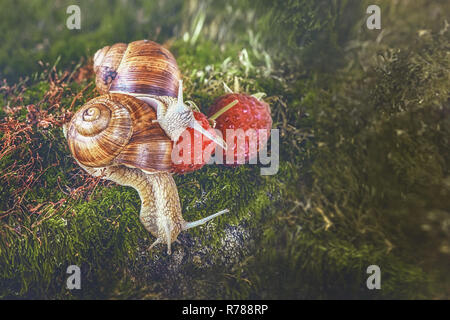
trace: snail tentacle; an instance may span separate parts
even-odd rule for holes
[[[158,244],[161,243],[161,239],[159,238],[158,238],[148,247],[147,251],[148,249],[149,251]]]
[[[201,219],[191,222],[186,222],[183,226],[183,230],[186,230],[202,225],[218,216],[219,216],[225,213],[228,213],[229,211],[227,208],[216,213]]]

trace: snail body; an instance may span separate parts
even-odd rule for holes
[[[157,122],[157,113],[152,106],[132,96],[118,93],[112,93],[97,97],[89,101],[76,112],[69,123],[64,126],[64,133],[67,139],[70,151],[80,166],[90,174],[94,176],[113,181],[121,185],[134,187],[138,192],[141,199],[140,221],[149,232],[157,238],[151,247],[159,243],[167,243],[169,255],[171,251],[171,243],[175,241],[181,231],[200,225],[227,211],[227,209],[200,220],[193,222],[187,222],[182,218],[180,202],[176,185],[170,172],[172,164],[171,155],[173,142]]]

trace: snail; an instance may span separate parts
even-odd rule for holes
[[[157,121],[172,141],[177,141],[181,134],[188,127],[195,129],[225,149],[228,148],[223,140],[207,131],[195,120],[192,110],[183,102],[183,98],[181,74],[179,70],[175,59],[168,49],[157,43],[147,40],[140,40],[128,44],[119,43],[99,49],[94,56],[94,70],[96,77],[96,87],[100,93],[122,93],[133,96],[155,107],[157,111]]]
[[[91,175],[116,182],[121,185],[134,187],[138,192],[141,199],[140,221],[149,232],[157,238],[149,249],[153,248],[157,243],[166,243],[168,248],[167,253],[171,254],[171,243],[176,240],[180,232],[200,225],[228,211],[224,210],[194,222],[186,222],[181,215],[181,207],[176,185],[170,172],[172,142],[158,124],[153,121],[156,117],[156,112],[146,103],[129,95],[113,93],[100,96],[89,101],[76,112],[69,123],[63,127],[64,132],[71,152],[78,164]]]
[[[183,102],[182,83],[176,62],[171,53],[160,45],[150,41],[143,40],[125,44],[118,44],[101,49],[95,54],[94,63],[97,89],[102,95],[89,101],[78,110],[69,122],[63,125],[63,131],[72,154],[79,165],[91,175],[112,181],[125,186],[131,186],[137,190],[141,199],[140,220],[144,226],[156,239],[149,249],[160,243],[167,243],[167,253],[171,254],[171,245],[182,231],[198,226],[228,211],[226,209],[194,222],[187,222],[183,219],[177,188],[171,172],[172,163],[171,156],[173,145],[187,127],[191,127],[222,146],[222,141],[203,128],[195,119],[192,110]]]

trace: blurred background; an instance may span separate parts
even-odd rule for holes
[[[0,186],[0,298],[109,298],[298,299],[424,299],[450,299],[450,197],[449,22],[450,2],[442,0],[393,0],[387,1],[333,0],[256,0],[50,1],[0,0]],[[273,112],[274,126],[281,130],[280,171],[276,176],[260,177],[258,168],[206,168],[185,177],[176,177],[185,216],[192,220],[228,206],[233,213],[209,227],[182,236],[182,245],[172,257],[144,252],[150,240],[137,219],[139,199],[134,191],[110,184],[83,189],[86,178],[70,157],[59,126],[52,123],[97,94],[92,87],[94,77],[90,68],[92,55],[102,46],[148,38],[165,45],[174,53],[186,83],[186,95],[204,111],[223,91],[223,81],[232,87],[238,78],[242,92],[264,92]],[[77,292],[65,290],[66,266],[72,264],[83,266],[83,290]],[[367,290],[367,266],[379,264],[382,274],[382,290]],[[368,30],[366,8],[373,3],[381,7],[381,30]],[[81,8],[81,30],[69,30],[66,25],[68,6],[75,4]],[[68,196],[67,187],[82,190],[75,196]],[[47,119],[47,126],[33,119]]]
[[[3,1],[1,14],[2,28],[7,31],[2,37],[2,48],[0,57],[2,78],[16,80],[39,70],[38,60],[53,63],[58,59],[61,66],[68,66],[93,55],[97,49],[109,44],[119,42],[128,42],[138,39],[148,39],[163,43],[171,39],[184,39],[190,46],[201,40],[210,40],[223,48],[230,43],[247,45],[251,42],[255,45],[260,42],[275,55],[288,52],[292,54],[289,59],[298,59],[293,51],[323,37],[332,37],[327,33],[336,28],[334,35],[340,34],[344,38],[333,41],[345,41],[345,36],[359,19],[362,24],[361,5],[355,1],[318,2],[317,4],[307,1],[198,1],[192,0],[156,1],[87,1]],[[70,15],[65,11],[73,3],[81,8],[81,30],[69,30],[66,26],[66,21]],[[338,23],[337,19],[344,19],[347,23]],[[254,49],[263,51],[263,47]]]

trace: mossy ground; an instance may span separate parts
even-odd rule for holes
[[[450,297],[449,260],[450,248],[449,99],[449,31],[443,13],[450,11],[447,1],[376,1],[382,8],[382,31],[366,30],[364,1],[302,1],[261,1],[254,11],[252,2],[213,5],[210,1],[171,2],[155,2],[151,8],[133,3],[125,10],[121,1],[109,6],[96,4],[105,13],[99,21],[88,15],[86,30],[51,32],[47,19],[42,28],[49,31],[48,51],[39,50],[42,39],[11,34],[0,54],[0,70],[10,80],[1,87],[0,126],[0,297],[7,298],[307,298],[446,298]],[[184,262],[181,269],[195,288],[187,296],[165,289],[173,278],[139,276],[139,268],[157,257],[170,262],[163,248],[142,255],[142,249],[153,240],[138,221],[139,197],[133,189],[91,179],[73,162],[59,126],[85,101],[97,95],[88,59],[98,47],[118,41],[126,42],[146,37],[169,44],[185,78],[185,95],[204,112],[215,98],[223,93],[223,81],[232,87],[236,78],[245,93],[266,92],[275,127],[280,129],[280,171],[274,176],[260,176],[258,167],[248,165],[235,168],[208,166],[192,174],[176,177],[185,220],[193,220],[228,207],[231,212],[207,226],[189,231],[190,245],[208,247],[208,254],[218,256],[227,227],[244,225],[252,236],[246,254],[228,265],[197,266],[193,258]],[[65,289],[66,267],[73,264],[81,266],[83,283],[80,291]],[[382,290],[371,291],[366,288],[367,266],[377,264],[382,270]],[[64,24],[64,4],[53,8],[42,7],[33,18],[50,16],[56,9],[55,24]],[[172,13],[171,19],[144,19],[153,12]],[[7,51],[20,46],[22,50],[9,61]],[[44,58],[42,70],[33,63]],[[143,22],[129,23],[142,16]]]

